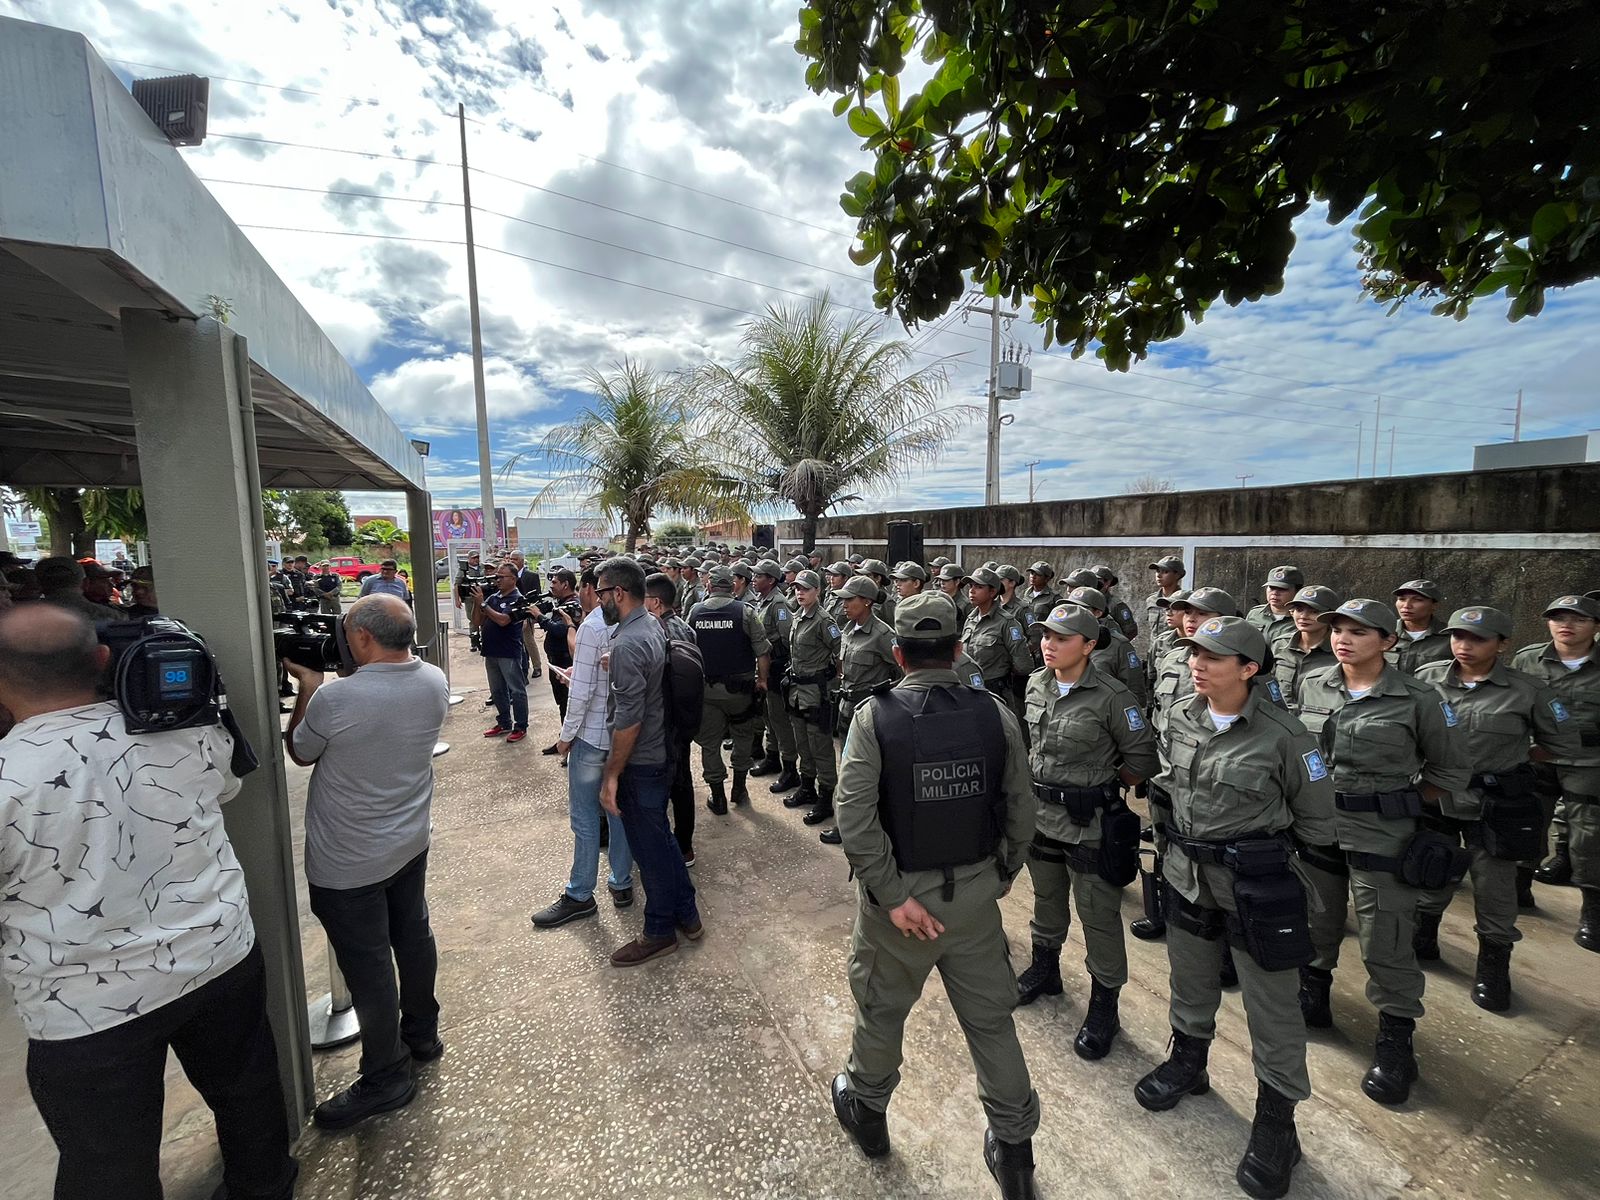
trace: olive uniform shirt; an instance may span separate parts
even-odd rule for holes
[[[1111,636],[1106,646],[1094,650],[1091,654],[1092,663],[1103,672],[1117,679],[1133,693],[1141,709],[1148,704],[1148,689],[1145,667],[1131,643],[1109,619],[1103,619],[1101,623]]]
[[[1542,680],[1565,706],[1578,733],[1580,745],[1573,752],[1556,754],[1554,762],[1563,791],[1579,795],[1600,798],[1600,661],[1594,649],[1576,670],[1568,670],[1552,641],[1532,645],[1518,651],[1511,661],[1514,668]]]
[[[1432,684],[1449,700],[1463,726],[1470,770],[1474,774],[1504,774],[1529,765],[1531,744],[1536,744],[1559,757],[1570,757],[1580,749],[1577,724],[1565,705],[1543,681],[1498,661],[1485,679],[1471,685],[1461,682],[1458,664],[1452,661],[1425,664],[1416,674],[1417,680]],[[1482,791],[1472,788],[1453,795],[1441,805],[1444,815],[1461,820],[1479,820],[1484,816]]]
[[[1064,696],[1053,671],[1043,667],[1030,676],[1025,695],[1025,718],[1030,734],[1029,764],[1035,780],[1054,787],[1096,787],[1110,782],[1120,786],[1119,766],[1143,778],[1153,777],[1159,769],[1154,737],[1137,698],[1120,681],[1098,671],[1092,661]],[[1087,825],[1072,823],[1064,806],[1043,801],[1038,805],[1037,828],[1043,835],[1068,844],[1097,840],[1101,834],[1099,811]]]
[[[1251,688],[1243,709],[1226,731],[1216,730],[1205,697],[1193,696],[1170,711],[1162,740],[1170,765],[1157,781],[1173,800],[1171,822],[1178,833],[1191,838],[1219,841],[1246,835],[1288,830],[1303,844],[1328,845],[1336,835],[1331,775],[1313,736],[1290,714],[1274,705],[1260,689]],[[1198,901],[1200,894],[1195,862],[1183,853],[1164,855],[1165,878],[1188,900]]]
[[[1152,661],[1157,657],[1156,641],[1170,631],[1167,622],[1168,609],[1157,604],[1158,600],[1164,597],[1165,593],[1157,589],[1147,596],[1145,602],[1146,619],[1142,629],[1145,639],[1145,657],[1147,662]]]
[[[1138,626],[1130,606],[1119,597],[1110,594],[1109,589],[1102,588],[1103,594],[1106,594],[1109,606],[1107,614],[1108,618],[1127,640],[1131,641],[1139,634]]]
[[[1297,698],[1300,719],[1317,738],[1324,758],[1331,770],[1336,793],[1369,794],[1410,790],[1420,781],[1453,794],[1465,792],[1472,772],[1458,714],[1437,689],[1387,665],[1367,695],[1351,698],[1345,683],[1342,665],[1335,665],[1303,676]],[[1378,812],[1337,812],[1337,844],[1346,850],[1389,856],[1399,854],[1419,826],[1419,818],[1386,818]]]
[[[800,609],[794,613],[789,629],[790,660],[789,675],[791,680],[798,677],[825,675],[829,681],[836,677],[840,653],[840,630],[829,615],[818,605],[809,610]],[[793,685],[789,695],[791,706],[797,709],[814,709],[822,703],[824,684],[819,682]]]
[[[901,873],[879,813],[882,758],[874,724],[874,704],[866,703],[856,710],[844,745],[834,797],[835,815],[844,851],[855,874],[881,908],[889,911],[911,898],[928,899],[941,893],[945,883],[944,872],[935,870]],[[1001,787],[1006,803],[1005,829],[994,857],[1002,878],[1009,880],[1021,869],[1034,832],[1036,804],[1032,793],[1027,754],[1017,720],[1006,705],[996,697],[1006,744],[1006,762]],[[961,681],[953,670],[927,669],[910,672],[897,686],[914,690],[961,686]],[[991,868],[989,859],[952,869],[956,889]]]
[[[1245,619],[1262,633],[1269,646],[1276,640],[1284,636],[1286,627],[1291,633],[1294,629],[1292,617],[1286,611],[1281,615],[1274,615],[1267,604],[1263,603],[1252,607],[1246,615]]]
[[[1152,640],[1149,654],[1144,661],[1144,671],[1146,683],[1146,693],[1153,708],[1155,700],[1155,687],[1160,660],[1175,648],[1180,635],[1177,630],[1168,627],[1160,630]]]
[[[961,636],[965,652],[977,664],[989,691],[1003,694],[1012,675],[1027,677],[1033,670],[1033,662],[1022,625],[999,610],[998,606],[992,606],[986,615],[974,609],[965,619]]]
[[[1049,588],[1042,591],[1018,591],[1024,613],[1020,620],[1023,626],[1034,665],[1041,665],[1040,646],[1043,630],[1037,627],[1064,598]]]
[[[1273,677],[1279,686],[1288,710],[1295,713],[1299,711],[1297,697],[1300,680],[1312,672],[1338,664],[1331,650],[1331,639],[1327,637],[1309,651],[1302,648],[1298,629],[1289,636],[1281,639],[1272,646],[1273,664]]]
[[[1443,623],[1435,618],[1431,623],[1428,631],[1420,638],[1415,639],[1404,628],[1403,623],[1397,622],[1396,627],[1398,641],[1386,654],[1386,659],[1408,674],[1416,674],[1418,669],[1427,663],[1453,660],[1450,636]]]
[[[749,602],[759,615],[763,631],[769,643],[773,668],[787,661],[789,642],[789,629],[793,614],[779,588],[775,587],[764,598],[752,592]],[[769,678],[776,678],[775,674],[769,668]]]
[[[876,617],[869,615],[866,625],[849,624],[841,636],[840,655],[843,681],[841,699],[852,705],[863,700],[878,686],[899,680],[902,673],[893,653],[895,636],[891,628]]]

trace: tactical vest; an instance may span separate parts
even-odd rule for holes
[[[896,688],[872,700],[875,728],[881,756],[879,813],[901,871],[945,870],[993,857],[1004,830],[1005,802],[1002,785],[1006,761],[1006,739],[993,697],[962,686],[921,689]]]
[[[748,677],[755,674],[756,659],[753,646],[745,627],[745,603],[737,600],[713,609],[702,603],[691,612],[688,622],[695,632],[695,639],[704,663],[705,676],[708,683],[715,683],[730,677]]]

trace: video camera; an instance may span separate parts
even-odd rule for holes
[[[475,587],[481,587],[486,598],[497,590],[495,573],[481,570],[478,574],[469,574],[464,564],[461,574],[457,577],[456,590],[457,596],[464,601],[471,597],[471,590]]]
[[[342,616],[294,611],[274,615],[274,657],[317,671],[350,673],[357,669],[346,638]]]

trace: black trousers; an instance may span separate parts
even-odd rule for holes
[[[362,1049],[359,1071],[363,1080],[381,1087],[410,1074],[410,1048],[430,1045],[437,1035],[439,1007],[434,994],[438,955],[425,899],[426,849],[387,880],[356,889],[331,889],[309,885],[309,906],[326,931],[360,1022]]]
[[[553,696],[557,704],[560,717],[564,723],[568,706],[569,688],[567,684],[558,679],[553,670],[547,672],[547,676]],[[565,664],[566,669],[570,669],[571,664]]]
[[[74,1039],[29,1042],[26,1072],[31,1094],[60,1154],[54,1192],[55,1200],[161,1200],[159,1169],[166,1059],[170,1045],[189,1079],[214,1113],[227,1188],[239,1200],[288,1200],[299,1168],[289,1153],[288,1120],[278,1079],[276,1046],[266,1013],[263,959],[258,945],[235,967],[175,1001],[109,1029]]]
[[[673,833],[680,850],[685,853],[691,853],[695,826],[695,798],[691,765],[691,751],[694,745],[693,741],[683,741],[676,746],[673,776],[670,791]]]

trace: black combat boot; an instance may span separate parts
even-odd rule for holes
[[[1294,1121],[1296,1103],[1264,1082],[1260,1082],[1249,1144],[1236,1172],[1236,1181],[1247,1194],[1260,1200],[1277,1200],[1288,1192],[1294,1166],[1301,1160],[1302,1154]]]
[[[730,799],[731,804],[736,806],[749,804],[750,800],[747,788],[747,772],[735,770],[733,777],[733,784]]]
[[[1590,887],[1583,887],[1580,920],[1574,939],[1579,946],[1589,951],[1600,952],[1600,888]]]
[[[1239,981],[1231,944],[1224,939],[1223,946],[1223,958],[1219,976],[1219,983],[1222,988],[1231,988],[1237,986]]]
[[[715,815],[726,815],[728,811],[728,805],[725,793],[723,781],[719,780],[707,784],[710,791],[710,795],[707,801],[707,806],[710,812]]]
[[[840,1124],[853,1138],[868,1158],[879,1158],[890,1153],[890,1143],[885,1114],[868,1108],[850,1095],[847,1078],[843,1072],[834,1078],[831,1089],[832,1104]]]
[[[769,793],[777,794],[799,786],[802,780],[796,769],[796,763],[792,760],[783,760],[782,768],[777,778],[769,787]]]
[[[1142,940],[1157,940],[1163,938],[1166,933],[1166,922],[1148,917],[1141,917],[1130,923],[1129,929],[1132,934]]]
[[[779,773],[781,768],[780,760],[777,751],[770,748],[762,759],[750,769],[749,774],[758,778]]]
[[[1413,936],[1413,948],[1418,962],[1437,961],[1440,957],[1438,935],[1443,913],[1433,913],[1419,910],[1416,915],[1416,923]]]
[[[1332,971],[1306,966],[1299,969],[1300,984],[1298,998],[1304,1022],[1308,1028],[1331,1028],[1333,1024],[1331,1009],[1331,995]]]
[[[833,820],[834,814],[832,799],[833,795],[833,785],[819,784],[817,802],[802,818],[804,824],[811,826],[822,824]]]
[[[1411,1086],[1419,1074],[1412,1043],[1415,1020],[1381,1012],[1373,1064],[1362,1080],[1362,1089],[1367,1096],[1377,1102],[1388,1105],[1402,1104],[1408,1099]]]
[[[984,1139],[984,1161],[1000,1187],[1002,1200],[1038,1200],[1034,1183],[1034,1162],[1030,1140],[1017,1143],[1006,1143],[997,1137],[992,1128],[987,1128]]]
[[[1047,947],[1035,940],[1032,947],[1032,962],[1018,979],[1018,1005],[1029,1005],[1041,995],[1060,995],[1064,992],[1060,969],[1060,949]]]
[[[1074,1048],[1079,1057],[1092,1061],[1106,1057],[1120,1029],[1118,1005],[1120,988],[1108,987],[1091,977],[1091,991],[1086,1018],[1074,1041]]]
[[[1174,1107],[1187,1095],[1205,1095],[1209,1090],[1209,1077],[1206,1069],[1209,1051],[1209,1040],[1189,1036],[1174,1029],[1169,1044],[1170,1050],[1168,1059],[1141,1079],[1135,1086],[1136,1101],[1149,1111],[1165,1111]]]
[[[1532,885],[1535,874],[1534,868],[1519,864],[1516,868],[1516,896],[1518,908],[1524,911],[1531,911],[1536,909],[1536,903],[1532,889]]]
[[[783,799],[782,803],[785,808],[793,809],[812,806],[818,799],[813,778],[802,778],[796,791]]]
[[[1553,855],[1535,871],[1534,877],[1536,881],[1547,885],[1560,886],[1570,884],[1572,877],[1572,867],[1567,838],[1561,837],[1556,841]]]
[[[1505,1012],[1510,1008],[1511,991],[1509,969],[1512,947],[1509,943],[1492,940],[1480,935],[1472,1000],[1479,1007],[1491,1012]]]

